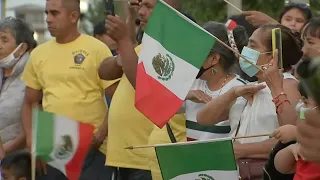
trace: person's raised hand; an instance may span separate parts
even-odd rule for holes
[[[278,22],[266,14],[262,12],[258,11],[242,11],[242,15],[244,15],[247,21],[253,25],[253,26],[258,27],[265,24],[279,24]]]
[[[288,143],[292,141],[296,141],[296,134],[297,130],[296,126],[287,124],[287,125],[282,126],[278,128],[272,133],[272,137],[273,137],[279,140],[282,144]]]
[[[208,95],[203,92],[204,91],[198,90],[190,90],[188,94],[187,95],[186,100],[188,100],[192,101],[196,103],[207,103],[211,101],[213,99]]]
[[[249,85],[237,86],[233,87],[233,90],[236,97],[240,97],[241,96],[246,99],[248,100],[248,102],[252,104],[253,102],[253,98],[254,94],[265,88],[266,86],[262,84],[257,84],[259,85]]]
[[[283,75],[282,73],[283,69],[279,69],[278,64],[278,50],[276,50],[273,58],[270,62],[269,64],[263,66],[263,74],[265,81],[273,94],[278,95],[282,92],[283,92]]]
[[[129,0],[128,3],[128,8],[129,12],[128,16],[130,16],[130,17],[135,19],[136,17],[137,19],[139,8],[140,10],[140,1],[138,0]]]
[[[130,39],[128,31],[128,27],[126,23],[118,16],[116,16],[108,15],[106,20],[105,27],[107,31],[107,35],[111,37],[112,39],[118,43],[122,42],[120,41],[129,40],[130,42]]]

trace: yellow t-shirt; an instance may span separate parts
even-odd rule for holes
[[[62,115],[77,121],[91,124],[95,127],[95,131],[99,128],[103,121],[107,112],[107,108],[105,99],[104,90],[114,82],[101,80],[98,75],[98,68],[102,61],[107,57],[113,56],[107,46],[94,38],[86,35],[82,35],[74,41],[66,44],[59,44],[53,39],[41,45],[32,51],[30,58],[25,68],[22,78],[26,85],[31,88],[43,91],[43,110]],[[107,140],[100,148],[100,151],[105,153]]]
[[[111,106],[109,111],[108,126],[108,136],[107,159],[106,164],[110,166],[116,167],[131,168],[138,169],[149,170],[148,157],[148,152],[151,149],[140,149],[130,150],[124,149],[125,147],[139,145],[147,145],[150,134],[153,129],[153,123],[137,110],[134,105],[135,101],[135,91],[125,75],[123,75],[118,86],[116,91],[113,96]],[[136,53],[139,54],[140,50],[140,45],[136,49]]]
[[[187,141],[186,134],[186,119],[184,114],[176,114],[169,122],[169,124],[175,137],[177,142],[185,142]],[[149,138],[148,143],[149,145],[160,144],[164,144],[171,143],[171,142],[166,126],[165,126],[161,129],[156,126],[154,126],[154,128]],[[153,180],[162,180],[162,176],[154,148],[151,149],[153,150],[149,152],[149,164],[151,171]]]

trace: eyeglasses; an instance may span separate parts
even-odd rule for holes
[[[293,2],[287,2],[285,5],[285,7],[294,6],[299,7],[303,9],[309,9],[310,7],[310,5],[305,3]]]

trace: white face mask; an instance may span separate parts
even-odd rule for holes
[[[0,67],[3,68],[11,68],[17,63],[21,56],[17,57],[14,57],[14,54],[21,48],[22,44],[20,44],[11,54],[4,58],[0,60]]]

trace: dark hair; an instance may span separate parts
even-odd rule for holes
[[[71,11],[75,11],[79,13],[79,16],[81,12],[80,5],[80,0],[62,0],[63,5],[67,10]]]
[[[105,27],[105,22],[103,21],[102,21],[98,22],[98,23],[94,25],[93,36],[100,35],[102,35],[106,32]]]
[[[281,12],[279,17],[279,21],[281,24],[281,20],[284,15],[285,14],[292,9],[296,8],[297,9],[301,11],[304,16],[306,20],[306,22],[312,18],[312,13],[308,5],[304,3],[291,2],[287,4],[286,4],[284,8]]]
[[[261,30],[264,31],[265,37],[264,36],[264,41],[267,47],[268,51],[272,51],[272,32],[271,34],[272,29],[276,28],[280,28],[281,30],[282,42],[283,68],[285,72],[286,72],[292,69],[292,65],[295,65],[301,58],[303,54],[300,43],[301,39],[295,36],[294,35],[289,28],[279,24],[268,24],[260,27]]]
[[[1,161],[1,167],[5,169],[12,170],[12,172],[16,178],[26,178],[27,180],[31,180],[31,157],[30,153],[22,151],[15,151],[17,152],[8,153]]]
[[[238,59],[233,52],[225,47],[221,44],[217,42],[218,43],[215,43],[209,55],[213,53],[219,53],[221,57],[221,61],[220,62],[222,66],[225,71],[230,71],[230,70],[238,60]],[[208,21],[210,22],[205,23],[203,27],[206,30],[210,33],[218,38],[222,41],[229,46],[230,46],[229,40],[228,37],[228,30],[225,24],[220,23],[212,21]],[[233,30],[233,35],[239,52],[241,52],[244,46],[248,45],[248,37],[244,28],[244,27],[240,26],[236,26]]]
[[[253,26],[250,22],[247,21],[244,15],[234,15],[229,18],[230,19],[236,22],[238,26],[239,25],[244,27],[246,31],[248,36],[250,37],[257,28]]]
[[[305,89],[301,83],[299,83],[298,86],[298,91],[300,92],[301,96],[306,97],[304,98],[308,98],[308,95]]]
[[[15,39],[17,45],[21,44],[22,43],[26,43],[28,46],[27,52],[28,51],[32,48],[33,48],[36,43],[36,42],[33,35],[34,35],[34,31],[31,28],[24,20],[12,17],[6,17],[0,24],[0,31],[3,30],[9,30]]]
[[[308,35],[312,35],[310,36],[315,37],[320,39],[320,17],[315,17],[313,18],[307,23],[303,33],[303,37],[306,37]]]

